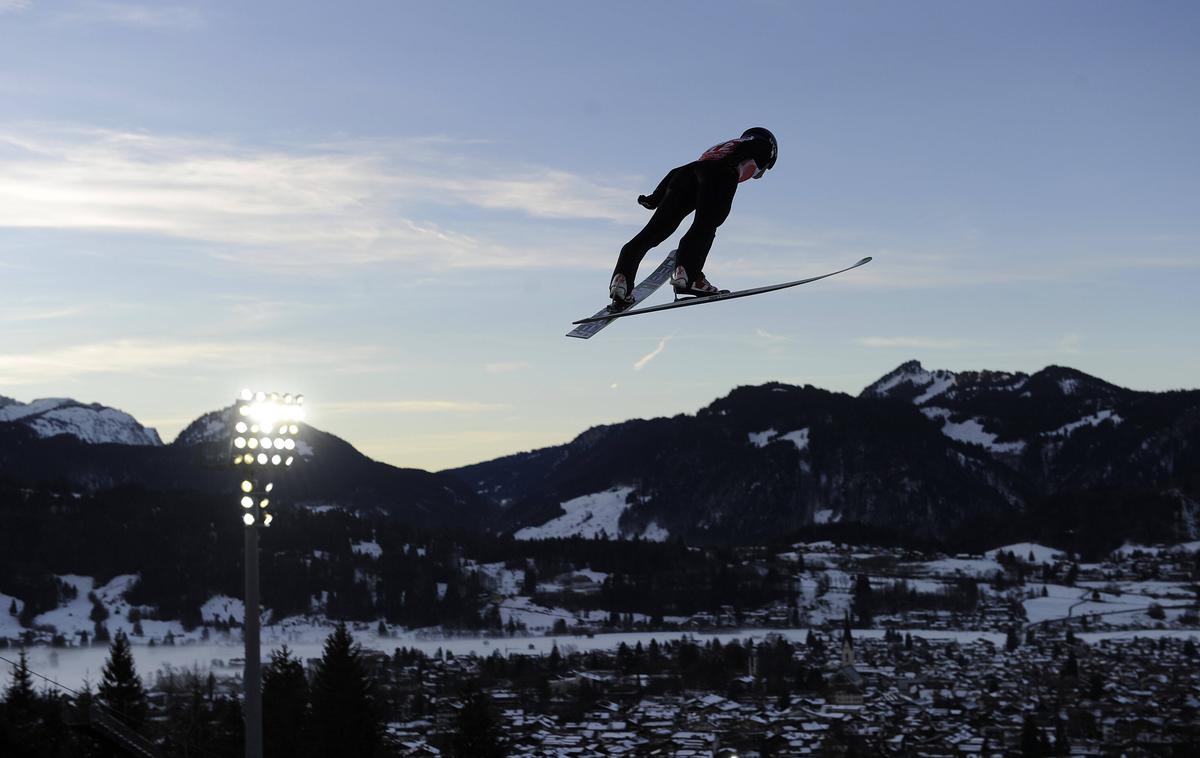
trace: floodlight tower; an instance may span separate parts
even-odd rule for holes
[[[245,757],[262,758],[262,721],[259,580],[258,571],[258,526],[270,527],[273,517],[269,509],[274,476],[283,467],[292,466],[296,455],[296,442],[304,412],[302,395],[255,392],[244,389],[236,405],[234,432],[231,440],[233,465],[239,474],[239,494],[245,538],[245,604],[244,627],[245,660],[244,679]]]

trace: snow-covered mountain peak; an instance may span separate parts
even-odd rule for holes
[[[8,398],[0,398],[0,423],[18,423],[31,429],[43,438],[68,435],[90,444],[102,443],[147,446],[162,446],[157,430],[143,426],[128,413],[94,403],[86,404],[67,398],[41,398],[25,404]]]
[[[910,360],[862,390],[861,397],[895,397],[903,399],[911,399],[914,404],[920,405],[950,390],[957,382],[957,373],[945,370],[926,370],[917,360]]]
[[[206,413],[198,418],[186,427],[178,436],[173,444],[177,445],[188,446],[217,442],[228,443],[231,437],[230,431],[234,410],[234,405],[223,409]]]
[[[1076,369],[1051,365],[1031,376],[1043,391],[1065,397],[1110,398],[1122,390],[1116,386]]]

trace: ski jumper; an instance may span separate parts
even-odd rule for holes
[[[774,145],[762,138],[744,137],[719,144],[709,149],[696,161],[673,169],[665,176],[651,195],[641,199],[644,206],[654,209],[654,213],[643,229],[622,248],[614,272],[625,276],[628,282],[635,283],[638,266],[648,251],[660,244],[673,234],[688,214],[696,212],[692,224],[679,242],[677,264],[683,267],[692,282],[700,278],[717,229],[727,219],[738,184],[748,179],[760,177],[773,161]]]

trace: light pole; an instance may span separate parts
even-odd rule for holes
[[[300,430],[298,424],[303,418],[303,396],[244,390],[236,405],[234,432],[231,440],[233,463],[240,476],[239,494],[245,538],[245,598],[244,631],[245,657],[244,682],[245,758],[262,758],[262,726],[258,526],[270,527],[274,517],[268,510],[271,494],[274,488],[273,475],[281,467],[291,466],[295,459],[296,440]]]

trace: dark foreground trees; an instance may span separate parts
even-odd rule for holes
[[[244,736],[243,712],[238,691],[197,670],[163,670],[157,675],[156,705],[153,709],[135,665],[128,637],[119,632],[114,637],[97,692],[68,693],[40,685],[24,651],[6,656],[13,664],[0,664],[4,676],[0,686],[0,756],[8,758],[110,758],[119,753],[88,727],[88,705],[94,703],[106,714],[118,718],[153,744],[165,758],[241,755]],[[343,623],[326,640],[322,658],[308,671],[286,646],[273,652],[263,676],[264,751],[267,758],[333,758],[350,755],[365,758],[390,754],[385,747],[381,704],[360,648]]]
[[[312,745],[317,757],[348,755],[370,758],[379,754],[382,743],[382,721],[372,684],[365,667],[360,646],[355,643],[343,622],[326,640],[322,658],[317,664],[313,676],[311,705]]]
[[[309,689],[306,674],[302,663],[292,655],[285,644],[281,649],[272,652],[270,663],[265,667],[263,675],[263,734],[265,758],[291,758],[307,755],[308,749],[307,726],[310,722]]]

